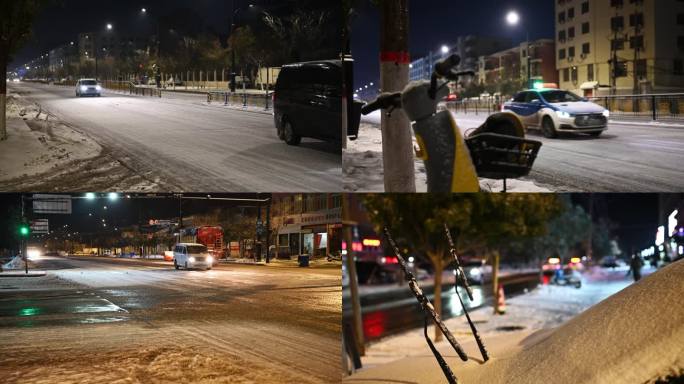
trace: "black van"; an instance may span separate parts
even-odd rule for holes
[[[299,63],[286,65],[282,67],[276,83],[273,98],[275,124],[279,138],[290,145],[299,145],[303,136],[333,142],[341,142],[342,118],[342,64],[340,60],[330,60]]]

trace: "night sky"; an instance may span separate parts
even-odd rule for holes
[[[102,230],[102,219],[106,220],[110,229],[114,227],[123,227],[148,223],[150,219],[164,220],[177,218],[179,213],[179,203],[178,198],[172,198],[168,195],[159,194],[166,198],[142,199],[127,199],[122,197],[115,201],[110,201],[106,198],[99,198],[95,200],[77,199],[72,201],[72,215],[32,215],[31,210],[31,202],[26,203],[27,218],[48,218],[51,231],[67,224],[71,229],[82,233],[97,232]],[[226,207],[233,207],[238,212],[243,206],[247,215],[256,214],[256,203],[212,200],[183,200],[183,216],[187,217],[193,214],[212,212],[215,208]],[[7,213],[11,209],[20,212],[20,194],[0,194],[0,212]],[[211,194],[212,197],[246,198],[251,199],[257,198],[257,194]],[[17,229],[9,228],[0,228],[1,233],[7,233]],[[270,194],[259,194],[258,199],[270,198]],[[205,197],[206,195],[187,194],[184,196],[194,196]],[[98,196],[106,196],[106,194],[98,194]],[[83,196],[82,193],[74,196]]]
[[[633,194],[625,193],[623,194],[573,194],[572,199],[575,203],[580,205],[589,213],[589,198],[593,195],[594,215],[594,221],[597,222],[600,217],[606,217],[618,226],[613,231],[624,254],[629,254],[633,246],[635,251],[639,251],[654,243],[658,224],[658,194]]]
[[[236,15],[236,24],[253,23],[259,18],[264,10],[292,9],[299,6],[306,6],[302,0],[95,0],[57,0],[54,5],[44,10],[34,23],[32,39],[15,56],[15,60],[8,68],[14,68],[47,53],[52,49],[76,40],[80,33],[104,31],[107,23],[112,23],[114,27],[113,32],[125,37],[148,36],[156,34],[157,20],[178,13],[195,28],[220,36],[228,36],[230,30],[233,2],[236,9],[241,9]],[[335,6],[338,0],[320,0],[315,2],[316,8],[328,8],[336,10]],[[148,10],[144,15],[141,11],[142,7]],[[258,7],[249,9],[251,3]]]
[[[410,50],[412,58],[422,56],[431,50],[436,51],[443,44],[452,43],[456,37],[464,35],[474,35],[509,38],[516,42],[525,41],[525,28],[529,29],[530,39],[554,38],[554,1],[548,0],[480,0],[476,1],[458,0],[409,0]],[[354,89],[370,82],[379,83],[379,12],[368,0],[360,0],[361,7],[352,23],[352,51],[355,61]],[[505,15],[510,10],[516,10],[521,16],[521,24],[515,28],[505,24]]]

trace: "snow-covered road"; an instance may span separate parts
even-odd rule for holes
[[[0,327],[3,332],[0,342],[0,365],[10,370],[9,382],[35,383],[40,382],[122,382],[301,383],[326,383],[339,381],[340,366],[341,278],[338,269],[308,270],[241,265],[222,266],[210,271],[177,271],[166,265],[155,266],[131,263],[115,263],[84,259],[44,258],[37,267],[48,270],[47,277],[32,279],[4,278],[0,283],[4,294],[0,302]]]
[[[314,140],[306,140],[298,147],[288,146],[277,139],[272,114],[253,111],[244,111],[213,104],[207,105],[206,100],[196,96],[165,98],[138,97],[106,92],[102,98],[75,98],[71,88],[37,84],[11,84],[10,90],[37,103],[44,109],[66,123],[88,134],[117,159],[140,174],[150,174],[162,184],[176,190],[210,191],[289,192],[316,191],[327,192],[340,190],[341,170],[341,155],[339,147],[333,144]],[[110,185],[107,189],[116,189],[118,185]]]
[[[530,131],[529,138],[544,143],[530,174],[521,181],[509,181],[509,190],[513,192],[540,192],[544,191],[565,192],[680,192],[684,187],[679,165],[684,155],[684,129],[681,125],[653,124],[617,120],[610,122],[608,130],[600,138],[566,134],[556,139],[547,139],[535,131]],[[358,140],[350,144],[344,155],[344,176],[345,190],[352,192],[379,192],[383,190],[382,155],[382,141],[379,128],[380,111],[362,118],[362,129]],[[483,123],[487,117],[486,113],[453,114],[462,131],[477,127]],[[425,172],[422,162],[416,162],[417,187],[420,192],[425,190]],[[497,185],[487,189],[500,190]]]

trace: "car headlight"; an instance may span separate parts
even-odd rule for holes
[[[101,91],[102,89],[100,85],[97,85],[96,88],[97,91]]]
[[[561,118],[570,118],[572,117],[570,113],[563,111],[559,111],[561,110],[557,111],[556,112],[557,116]]]
[[[214,259],[212,256],[208,256],[206,259],[208,263],[213,263]]]
[[[609,118],[610,116],[610,111],[606,110],[605,109],[602,113],[604,117]]]
[[[87,91],[88,87],[87,89],[87,86],[82,86],[80,87],[81,91]]]
[[[194,263],[196,261],[195,257],[190,257],[189,260],[189,262]]]
[[[481,274],[481,269],[479,268],[472,268],[469,272],[470,276],[474,278],[478,278]]]

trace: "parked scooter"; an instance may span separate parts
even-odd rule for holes
[[[504,186],[506,178],[517,178],[528,175],[541,146],[541,142],[525,139],[522,125],[515,115],[508,113],[498,113],[489,117],[485,123],[464,139],[450,111],[437,112],[437,104],[449,94],[448,83],[464,77],[474,77],[474,71],[455,72],[460,62],[460,57],[454,54],[436,63],[431,79],[410,82],[402,92],[381,94],[378,98],[363,107],[361,112],[365,115],[377,110],[384,110],[389,115],[401,108],[412,123],[413,130],[419,147],[415,155],[424,161],[427,175],[428,192],[479,192],[478,176],[504,180]]]

